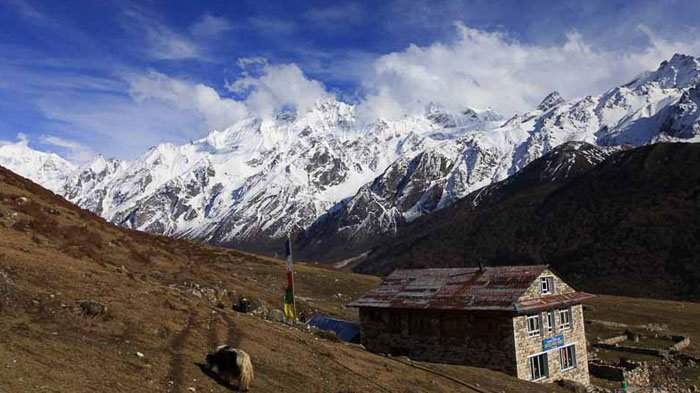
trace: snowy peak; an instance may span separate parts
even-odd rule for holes
[[[632,84],[636,87],[647,85],[654,84],[663,89],[679,88],[680,89],[691,87],[700,82],[700,60],[692,56],[681,54],[676,54],[669,60],[663,61],[657,70],[641,77]]]
[[[550,109],[560,104],[565,102],[564,98],[557,91],[553,91],[546,96],[540,103],[537,107],[538,110],[545,112]]]
[[[121,165],[122,161],[114,158],[110,158],[106,159],[100,153],[99,155],[92,160],[92,161],[82,168],[84,170],[88,170],[94,173],[113,172]]]
[[[661,128],[662,134],[658,140],[664,140],[667,138],[677,138],[689,140],[697,140],[700,135],[700,82],[695,87],[686,91],[681,97],[678,102],[670,107],[666,118]]]
[[[54,153],[48,153],[35,150],[29,147],[27,141],[21,141],[14,144],[8,144],[0,146],[0,165],[45,187],[55,192],[58,192],[66,178],[75,170],[75,166],[71,163]]]
[[[441,105],[430,102],[425,109],[425,117],[432,122],[437,125],[447,128],[456,127],[457,124],[452,114],[448,113],[448,111]],[[474,119],[476,114],[474,111],[473,113]],[[471,111],[469,114],[472,115]]]
[[[503,115],[490,109],[482,110],[476,110],[472,108],[467,108],[459,112],[452,112],[443,106],[434,102],[430,102],[425,108],[423,116],[434,125],[440,128],[471,127],[478,125],[483,126],[490,122],[495,122],[503,120]]]

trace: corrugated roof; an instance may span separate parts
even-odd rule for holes
[[[546,309],[555,306],[561,306],[579,303],[592,298],[596,296],[585,292],[574,292],[570,293],[551,295],[539,298],[521,301],[516,303],[515,307],[518,312],[532,311]]]
[[[482,270],[475,268],[425,269],[397,270],[384,279],[378,287],[348,305],[354,307],[394,308],[457,310],[500,310],[519,311],[515,303],[531,284],[547,267],[543,265],[534,266],[510,266],[486,267]]]

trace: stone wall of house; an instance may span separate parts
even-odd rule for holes
[[[376,309],[360,308],[362,344],[369,350],[378,353],[408,356],[413,359],[446,363],[470,365],[489,368],[515,375],[515,355],[511,313],[419,310]]]
[[[529,357],[543,352],[543,340],[562,334],[564,338],[564,346],[575,344],[576,368],[564,371],[560,369],[560,347],[546,351],[548,359],[549,376],[542,382],[550,382],[561,379],[570,380],[589,385],[587,348],[582,305],[571,306],[572,314],[572,327],[567,329],[559,329],[560,322],[558,313],[554,311],[555,322],[554,331],[550,333],[545,333],[543,328],[540,336],[528,337],[526,315],[516,316],[513,321],[514,338],[517,363],[517,376],[522,379],[531,380]],[[540,321],[544,320],[542,315]]]
[[[518,300],[520,301],[527,300],[544,297],[541,293],[540,280],[541,277],[550,277],[550,276],[554,278],[554,294],[572,293],[577,291],[571,287],[562,280],[557,276],[549,269],[545,269],[539,277],[530,284],[530,286]]]

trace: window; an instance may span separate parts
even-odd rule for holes
[[[562,371],[563,371],[575,368],[576,366],[575,345],[570,345],[559,349],[560,361],[560,367]]]
[[[547,378],[548,376],[548,364],[547,353],[536,355],[529,358],[530,367],[531,371],[531,380],[535,381]]]
[[[528,333],[528,337],[532,337],[540,335],[540,320],[539,315],[535,314],[536,315],[529,315],[526,317]]]
[[[541,286],[541,294],[544,295],[553,294],[554,292],[554,278],[552,277],[542,277],[540,278]]]
[[[554,312],[552,311],[545,311],[544,314],[543,324],[544,326],[544,331],[547,333],[552,333],[554,329],[555,322],[554,321]]]
[[[562,309],[558,310],[559,318],[559,328],[563,330],[563,329],[567,329],[571,328],[572,317],[571,314],[571,310],[572,309],[568,308],[566,309]]]

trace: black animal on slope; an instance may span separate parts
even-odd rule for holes
[[[247,353],[239,349],[233,348],[227,345],[220,345],[212,352],[207,355],[205,367],[208,371],[216,367],[218,373],[221,378],[228,382],[232,379],[237,378],[239,390],[247,392],[254,376],[254,373],[250,357]]]

